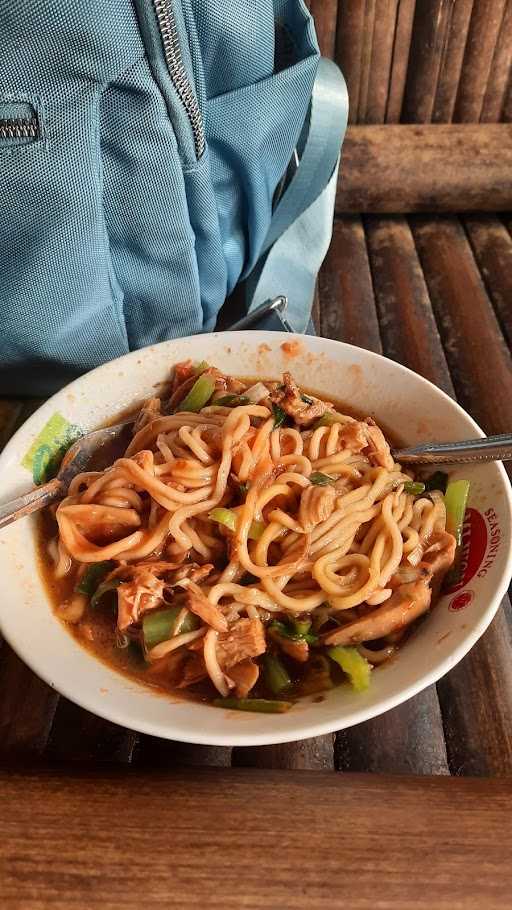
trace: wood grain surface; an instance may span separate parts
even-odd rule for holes
[[[347,79],[350,102],[350,123],[398,123],[498,122],[512,119],[512,82],[510,77],[512,50],[512,0],[342,0],[308,0],[314,14],[322,52],[337,59]]]
[[[417,0],[411,43],[410,62],[407,78],[402,116],[402,123],[427,123],[431,121],[435,103],[438,83],[448,42],[451,17],[454,4],[452,0]]]
[[[358,122],[358,115],[364,66],[363,55],[363,47],[367,46],[368,40],[364,38],[373,28],[373,0],[369,0],[369,19],[366,12],[366,0],[344,0],[338,9],[336,43],[336,59],[343,72],[346,81],[349,98],[349,123]]]
[[[451,121],[455,107],[471,18],[474,4],[474,0],[457,0],[452,5],[452,11],[448,30],[445,41],[445,49],[441,66],[439,71],[433,107],[430,112],[432,122],[442,123]]]
[[[309,0],[308,5],[314,17],[316,30],[320,49],[322,55],[333,59],[335,55],[336,33],[336,26],[338,10],[338,0]]]
[[[508,0],[475,0],[470,24],[453,117],[453,122],[478,122],[482,115],[484,101],[505,10]],[[501,37],[505,42],[509,39]]]
[[[504,223],[493,215],[466,217],[463,223],[488,294],[493,303],[500,326],[509,347],[512,348],[512,238]]]
[[[509,87],[512,62],[512,0],[507,0],[498,34],[496,40],[480,117],[481,122],[496,122],[502,120],[505,100],[508,86]]]
[[[349,127],[345,139],[336,203],[336,213],[380,213],[502,211],[512,209],[512,128],[509,124],[461,125],[432,124],[422,125],[387,124]]]
[[[460,402],[488,433],[508,432],[512,424],[512,361],[462,225],[457,218],[424,219],[419,217],[411,220],[412,228],[443,344],[455,391]],[[437,684],[445,726],[446,743],[452,774],[512,774],[512,645],[511,638],[512,616],[509,599],[505,598],[502,609],[483,637],[462,662]]]
[[[396,19],[392,60],[387,100],[385,122],[396,123],[400,120],[407,76],[416,0],[399,0]]]
[[[217,910],[329,910],[335,906],[359,910],[500,910],[511,905],[512,869],[509,859],[512,842],[512,781],[492,781],[341,776],[331,773],[193,769],[187,771],[129,775],[45,772],[1,775],[0,904],[4,910],[74,910],[78,907],[101,910],[206,907]]]

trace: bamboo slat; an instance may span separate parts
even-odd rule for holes
[[[507,0],[475,0],[459,83],[458,92],[453,117],[453,122],[478,122],[482,115],[483,105],[497,41]]]
[[[338,9],[338,0],[309,0],[309,7],[314,17],[317,35],[322,55],[332,59],[335,53],[336,35],[336,25]]]
[[[512,61],[512,0],[507,1],[493,56],[491,67],[483,102],[480,120],[484,122],[497,122],[501,120],[507,91],[510,81]]]
[[[453,5],[445,46],[445,50],[438,77],[436,92],[431,118],[432,122],[443,123],[452,121],[469,29],[474,0],[457,0]]]
[[[412,36],[409,63],[402,116],[402,122],[413,123],[427,123],[431,121],[434,108],[439,77],[446,50],[453,5],[453,0],[417,0]]]
[[[512,238],[505,226],[499,219],[493,216],[480,215],[464,218],[464,225],[469,238],[476,261],[497,315],[498,320],[510,348],[512,349]]]
[[[400,121],[407,75],[416,0],[399,0],[397,11],[390,78],[386,110],[385,122],[396,123]]]
[[[368,213],[502,211],[512,208],[512,128],[507,124],[474,124],[397,125],[350,126],[346,135],[336,203],[337,213]]]

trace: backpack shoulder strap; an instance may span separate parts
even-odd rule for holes
[[[249,312],[266,300],[280,294],[287,295],[289,303],[287,317],[296,332],[304,332],[309,322],[317,274],[328,248],[332,234],[332,224],[340,151],[348,120],[348,96],[345,81],[338,67],[330,60],[321,57],[314,85],[309,113],[309,128],[298,168],[274,210],[270,226],[263,247],[262,256],[246,283]]]

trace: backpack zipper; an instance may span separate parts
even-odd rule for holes
[[[7,119],[0,119],[0,140],[5,139],[26,139],[38,137],[38,121],[34,118],[30,119],[12,118]]]
[[[186,113],[192,130],[196,155],[199,160],[205,149],[205,138],[203,120],[197,99],[183,62],[176,20],[173,8],[173,0],[153,0],[153,3],[161,37],[166,64],[174,87]]]

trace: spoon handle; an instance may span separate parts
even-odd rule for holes
[[[396,461],[405,464],[447,464],[498,461],[512,460],[512,434],[504,434],[457,442],[437,443],[425,443],[414,447],[391,450]]]
[[[0,529],[14,522],[23,517],[48,506],[63,496],[67,487],[57,477],[49,482],[0,506]]]

